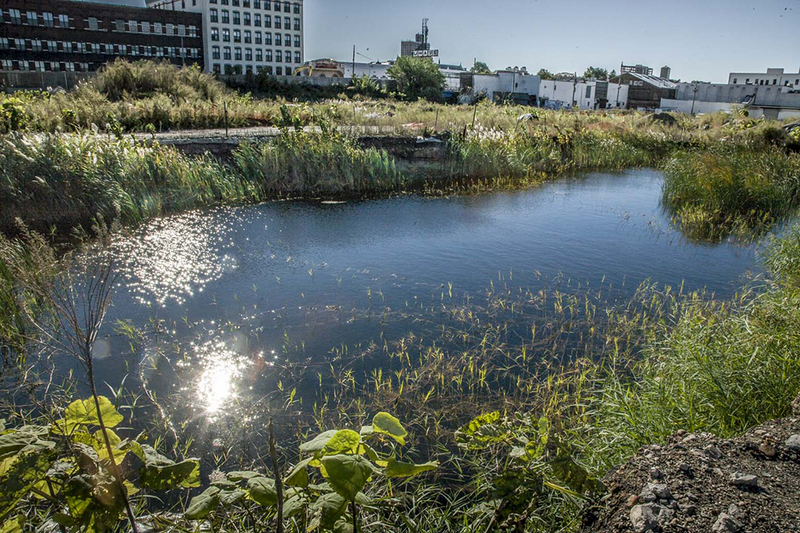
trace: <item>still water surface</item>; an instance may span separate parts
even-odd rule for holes
[[[143,387],[162,401],[172,401],[191,411],[190,417],[212,423],[241,416],[239,405],[270,396],[278,386],[278,370],[297,364],[313,371],[369,345],[412,333],[423,335],[441,325],[436,310],[446,299],[477,302],[488,289],[500,284],[512,291],[557,284],[567,291],[583,287],[603,287],[616,298],[628,296],[645,280],[691,290],[704,288],[719,297],[728,297],[759,270],[757,245],[694,243],[682,237],[660,205],[662,175],[654,170],[635,170],[617,174],[595,174],[557,180],[535,189],[445,198],[402,197],[351,203],[276,202],[247,207],[207,210],[156,220],[115,245],[116,268],[120,277],[104,335],[97,348],[99,378],[115,385],[128,373],[128,387]],[[117,320],[126,320],[145,333],[135,346],[112,328]]]

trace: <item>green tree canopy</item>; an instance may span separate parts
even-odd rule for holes
[[[588,79],[607,80],[608,78],[608,72],[605,68],[589,66],[586,70],[583,76]]]
[[[408,98],[414,100],[420,98],[431,100],[438,100],[445,85],[445,77],[436,64],[429,58],[399,57],[395,63],[388,70],[389,77],[396,81],[401,92],[405,93]]]
[[[542,79],[547,80],[553,79],[554,77],[552,73],[546,69],[543,68],[538,71],[537,75]]]
[[[474,65],[469,71],[475,74],[491,74],[492,72],[486,63],[481,61],[476,61]]]
[[[609,79],[612,79],[617,77],[617,73],[615,69],[612,69],[612,70],[609,75]]]

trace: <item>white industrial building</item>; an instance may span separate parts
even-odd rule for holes
[[[581,109],[602,109],[625,108],[627,104],[628,85],[592,80],[578,81],[556,80],[542,80],[540,85],[539,96],[543,106],[557,109],[577,107]]]
[[[763,117],[777,119],[781,119],[800,116],[800,91],[791,86],[781,85],[777,83],[740,84],[678,83],[674,99],[661,99],[661,106],[663,110],[697,114],[724,111],[729,112],[735,107],[746,108],[751,116],[755,118]]]
[[[779,86],[796,88],[800,89],[800,70],[796,73],[785,73],[783,68],[768,68],[766,73],[744,73],[740,72],[736,73],[729,73],[728,85],[740,85]]]
[[[203,15],[203,30],[205,70],[225,74],[232,74],[265,71],[270,74],[289,75],[304,62],[304,15],[303,0],[146,0],[147,6],[153,8],[197,12]]]

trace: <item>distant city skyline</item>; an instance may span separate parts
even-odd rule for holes
[[[795,73],[800,68],[797,35],[800,28],[800,0],[714,0],[702,1],[676,0],[668,4],[651,0],[642,0],[633,4],[628,0],[607,0],[598,6],[598,2],[579,0],[567,4],[553,0],[505,0],[499,3],[480,0],[406,0],[402,3],[377,0],[304,0],[306,60],[330,57],[342,61],[350,61],[355,43],[359,61],[394,59],[400,52],[400,40],[412,39],[420,29],[422,18],[429,18],[431,47],[440,50],[439,61],[471,67],[474,59],[486,62],[492,70],[525,65],[534,74],[542,67],[554,73],[564,71],[581,73],[590,66],[619,70],[620,63],[649,65],[658,74],[661,66],[670,65],[673,78],[685,81],[697,80],[726,83],[730,72],[764,72],[768,68],[782,68]],[[109,3],[143,5],[142,0],[105,0]]]

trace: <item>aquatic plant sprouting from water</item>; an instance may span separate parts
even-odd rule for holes
[[[333,130],[324,129],[321,133],[295,132],[287,131],[273,141],[259,144],[245,143],[233,154],[233,167],[242,178],[260,189],[265,197],[274,196],[301,196],[306,197],[347,195],[345,196],[363,195],[400,190],[405,179],[385,150],[358,147],[354,139]]]

